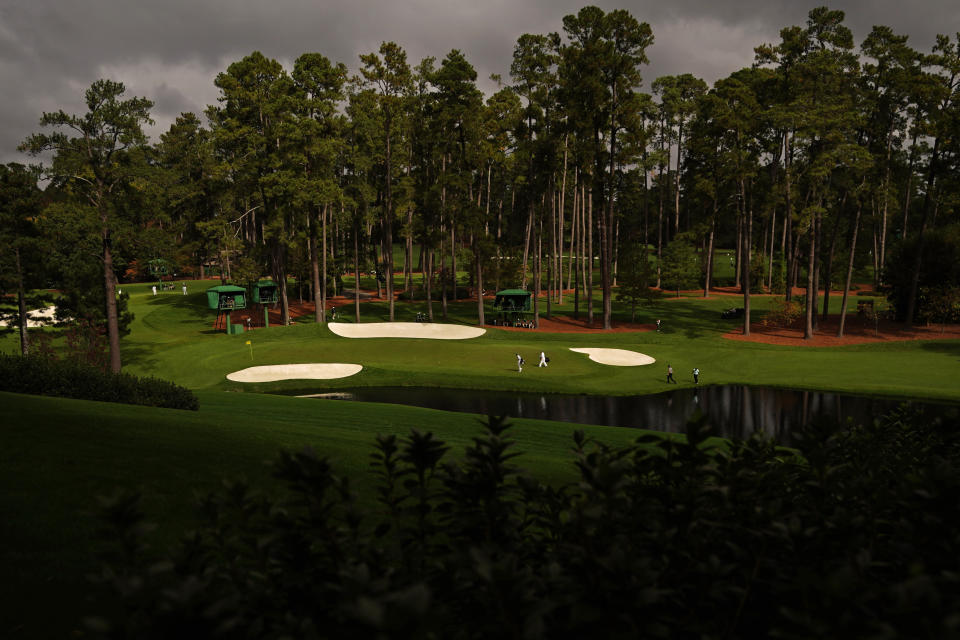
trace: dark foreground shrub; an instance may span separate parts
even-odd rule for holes
[[[0,391],[28,394],[54,396],[178,409],[197,410],[199,405],[196,397],[192,391],[168,381],[155,378],[141,378],[124,373],[116,374],[103,371],[98,367],[72,360],[61,360],[49,357],[31,357],[0,355]]]
[[[960,431],[956,415],[946,421],[900,413],[867,426],[844,430],[813,428],[802,434],[800,454],[780,450],[761,438],[715,445],[695,423],[684,442],[643,435],[634,446],[613,449],[575,435],[572,453],[581,481],[561,489],[544,485],[518,471],[503,422],[493,418],[456,464],[445,460],[448,447],[428,433],[379,437],[372,458],[378,480],[376,509],[363,511],[354,499],[349,479],[335,473],[329,460],[309,451],[282,454],[274,471],[288,489],[281,495],[265,495],[240,482],[202,500],[203,522],[167,557],[148,554],[141,533],[144,527],[135,496],[123,494],[103,502],[110,554],[99,577],[102,615],[88,620],[88,629],[97,637],[310,638],[815,638],[958,637],[960,627],[960,531],[952,524],[960,506]]]

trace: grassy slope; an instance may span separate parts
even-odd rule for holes
[[[193,495],[214,490],[223,478],[246,478],[256,487],[270,483],[268,463],[280,448],[298,449],[309,446],[334,460],[338,471],[354,481],[363,498],[371,499],[369,461],[376,433],[406,434],[413,427],[432,432],[452,446],[451,454],[457,456],[479,429],[478,417],[402,406],[370,405],[213,391],[200,393],[201,411],[189,412],[0,393],[0,514],[0,574],[0,637],[64,637],[87,610],[82,594],[86,591],[85,576],[96,569],[95,496],[107,495],[121,487],[134,488],[143,494],[145,511],[158,526],[153,541],[164,545],[195,522]],[[574,478],[569,452],[574,425],[531,420],[516,420],[514,434],[519,450],[526,454],[517,462],[548,482],[565,484]],[[589,434],[611,444],[625,444],[638,435],[636,431],[605,427],[584,427]],[[45,618],[51,602],[59,603],[57,619]]]

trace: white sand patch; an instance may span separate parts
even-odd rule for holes
[[[452,340],[473,338],[483,335],[487,330],[480,328],[461,325],[430,323],[388,322],[386,323],[328,323],[330,330],[341,337],[356,338],[416,338]]]
[[[603,364],[617,366],[635,366],[646,365],[654,363],[655,359],[645,354],[628,350],[607,348],[571,348],[570,350],[575,352],[588,354],[590,360]]]
[[[27,311],[27,322],[28,328],[40,327],[50,325],[54,323],[54,314],[56,310],[56,306],[50,306],[40,310]],[[8,326],[7,322],[0,320],[0,326],[4,327]]]
[[[347,377],[362,371],[362,366],[357,364],[333,363],[312,363],[310,364],[296,364],[261,366],[252,367],[228,374],[227,379],[238,382],[268,382],[292,379],[330,379]]]

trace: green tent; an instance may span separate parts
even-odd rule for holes
[[[508,289],[500,291],[495,294],[494,309],[501,312],[510,312],[517,313],[530,312],[532,293],[522,289]]]
[[[278,287],[276,283],[271,280],[261,280],[252,286],[252,299],[254,303],[264,304],[277,302],[279,298]]]
[[[531,305],[532,293],[522,289],[509,289],[500,291],[495,294],[494,306],[497,316],[493,322],[494,325],[509,326],[527,326],[529,322],[528,316],[532,314]]]
[[[214,310],[227,310],[242,309],[246,308],[246,290],[242,287],[230,285],[221,285],[207,289],[208,307]]]

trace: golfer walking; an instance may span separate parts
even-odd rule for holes
[[[674,378],[674,372],[672,366],[668,364],[666,380],[667,383],[672,383],[677,384],[677,382]]]
[[[524,363],[524,361],[520,354],[517,353],[516,356],[517,360],[518,372],[522,373],[522,367]]]
[[[698,384],[699,380],[700,371],[699,368],[694,368],[692,374],[693,372],[693,376],[695,384]]]
[[[540,360],[538,366],[539,367],[547,367],[547,359],[545,355],[545,352],[541,351],[540,356]]]

